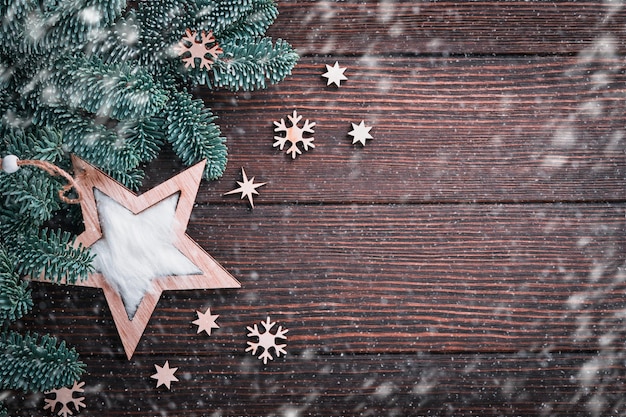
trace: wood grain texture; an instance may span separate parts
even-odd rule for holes
[[[392,58],[342,58],[349,79],[342,88],[327,87],[323,77],[325,58],[303,58],[290,79],[268,90],[237,95],[234,100],[232,93],[218,93],[206,96],[219,118],[219,122],[228,141],[230,160],[225,176],[200,188],[198,202],[224,203],[236,200],[233,196],[221,197],[236,185],[242,167],[259,181],[268,183],[254,199],[258,203],[313,202],[331,203],[589,201],[623,201],[626,197],[626,157],[624,153],[624,106],[626,95],[626,78],[622,58],[599,58],[584,62],[577,58],[544,57],[517,59],[480,58],[476,59]],[[294,159],[273,147],[273,123],[294,111],[317,123],[314,135],[316,148]],[[371,126],[373,139],[365,147],[351,144],[350,125],[362,121]]]
[[[245,328],[270,316],[289,329],[290,352],[310,351],[337,354],[384,352],[509,352],[544,349],[566,351],[600,348],[602,343],[617,344],[625,334],[622,323],[624,312],[626,230],[624,205],[523,205],[361,206],[263,206],[250,212],[244,207],[205,206],[197,208],[188,233],[243,284],[240,290],[164,292],[137,348],[138,355],[166,350],[176,355],[236,352],[245,344]],[[73,297],[62,302],[64,290],[48,285],[39,289],[53,295],[33,315],[36,326],[60,335],[85,353],[100,354],[117,350],[119,342],[100,291],[72,289]],[[207,309],[221,316],[219,335],[211,338],[221,349],[202,353],[207,339],[195,337],[195,311]]]
[[[584,54],[595,49],[613,49],[624,52],[626,11],[620,2],[604,1],[464,1],[350,0],[338,2],[321,0],[281,0],[279,4],[279,17],[268,34],[287,39],[303,54],[356,55],[364,53],[384,55],[391,54],[435,54],[440,55],[497,54]]]
[[[93,288],[69,288],[33,283],[35,310],[15,328],[55,334],[77,348],[87,364],[85,416],[422,416],[624,416],[626,256],[625,49],[626,9],[620,1],[483,1],[292,0],[279,2],[280,15],[269,34],[290,41],[303,56],[290,78],[266,90],[246,93],[196,91],[216,113],[229,147],[229,164],[222,179],[201,185],[187,233],[242,283],[242,289],[164,291],[133,358],[127,362],[102,292]],[[273,147],[273,123],[294,111],[316,122],[315,149],[293,160]],[[266,365],[245,352],[247,327],[268,317],[289,329],[286,356]],[[147,168],[146,191],[184,169],[170,151]],[[240,180],[241,166],[263,186],[252,210],[236,196],[222,196]],[[43,397],[0,392],[8,400],[10,413],[17,416],[42,416]],[[166,362],[181,369],[171,391],[155,388],[154,365]],[[210,336],[198,335],[192,321],[209,306],[220,327]],[[341,88],[328,87],[321,74],[336,61],[348,70]],[[352,145],[348,130],[363,119],[374,137],[365,147]]]
[[[587,354],[556,354],[548,351],[535,354],[521,353],[513,355],[409,355],[345,356],[289,355],[282,360],[266,365],[250,356],[223,354],[219,358],[187,357],[173,360],[171,356],[153,355],[136,358],[128,363],[105,356],[86,358],[90,372],[84,379],[88,387],[86,405],[81,416],[205,416],[381,416],[385,415],[410,416],[546,416],[586,417],[591,415],[616,416],[626,413],[626,405],[623,399],[624,357],[622,353],[603,351]],[[149,377],[155,372],[154,364],[161,366],[168,359],[172,367],[178,367],[179,382],[174,382],[170,392],[161,387],[155,390],[155,381]],[[31,416],[32,410],[41,409],[43,402],[41,395],[19,398],[21,404],[28,403],[29,409],[15,409],[14,416]]]

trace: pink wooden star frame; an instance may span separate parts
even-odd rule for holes
[[[202,271],[198,274],[157,277],[152,281],[152,289],[146,292],[131,321],[119,293],[114,289],[103,275],[97,272],[92,274],[86,279],[75,284],[90,287],[101,288],[109,305],[115,323],[128,359],[132,357],[135,350],[161,295],[164,290],[212,289],[225,288],[239,288],[241,284],[185,233],[200,182],[205,162],[200,162],[154,188],[140,195],[135,194],[113,179],[79,158],[73,157],[75,180],[81,192],[81,207],[85,226],[85,230],[76,240],[88,248],[102,237],[102,232],[94,192],[96,188],[135,214],[139,213],[170,196],[176,193],[180,193],[173,224],[173,244],[185,256]]]

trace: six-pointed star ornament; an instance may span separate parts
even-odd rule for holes
[[[85,231],[77,237],[77,243],[93,249],[100,261],[94,262],[97,271],[75,285],[101,288],[107,300],[127,357],[131,358],[154,310],[162,292],[168,290],[239,288],[240,283],[185,233],[200,182],[205,162],[200,162],[154,188],[140,195],[135,194],[110,177],[79,158],[73,157],[76,184],[81,193],[81,208],[83,215]]]
[[[165,385],[170,390],[171,382],[175,382],[179,381],[177,377],[173,375],[179,368],[170,368],[169,361],[166,361],[162,367],[155,364],[156,373],[150,377],[157,380],[156,385],[157,389],[161,385]]]
[[[192,322],[194,324],[198,326],[197,333],[204,331],[210,336],[212,329],[217,329],[221,327],[215,322],[220,315],[212,315],[209,307],[205,313],[197,311],[198,319]]]

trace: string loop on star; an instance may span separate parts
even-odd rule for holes
[[[80,189],[72,176],[61,168],[47,161],[41,160],[27,159],[21,160],[14,155],[8,155],[1,159],[0,160],[0,169],[7,173],[14,173],[22,166],[34,166],[46,172],[52,176],[59,176],[65,178],[68,182],[58,192],[59,198],[64,202],[68,204],[79,204],[81,200],[81,194]],[[68,197],[67,195],[73,188],[77,194],[77,198]]]

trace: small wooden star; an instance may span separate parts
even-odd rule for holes
[[[338,62],[335,62],[334,66],[332,66],[325,64],[327,70],[328,71],[321,76],[328,79],[327,81],[327,85],[334,83],[339,87],[341,86],[340,83],[343,80],[347,80],[347,78],[344,74],[345,68],[340,68]]]
[[[254,176],[249,181],[243,167],[242,168],[242,173],[243,181],[237,181],[239,188],[235,189],[224,194],[225,195],[233,194],[237,193],[241,193],[241,199],[247,197],[252,208],[254,208],[253,194],[257,195],[259,194],[255,189],[267,184],[268,183],[254,183]]]
[[[211,315],[210,309],[209,307],[205,313],[201,313],[200,311],[196,311],[199,318],[191,323],[198,325],[197,333],[202,333],[200,332],[205,331],[210,336],[211,334],[211,330],[219,328],[219,325],[216,324],[216,320],[220,315]]]
[[[364,147],[367,139],[374,139],[369,133],[372,127],[366,127],[363,120],[358,125],[351,122],[353,130],[348,133],[349,135],[353,136],[353,144],[360,142]]]
[[[75,181],[81,192],[81,207],[85,229],[76,239],[77,244],[90,247],[103,238],[103,228],[100,221],[98,203],[95,195],[101,192],[136,215],[147,210],[172,196],[179,196],[174,210],[171,231],[171,244],[198,269],[197,273],[187,275],[170,273],[154,277],[145,290],[132,318],[128,314],[119,289],[99,271],[90,274],[87,278],[72,285],[101,288],[107,301],[127,356],[130,360],[134,352],[163,291],[172,290],[239,288],[241,284],[185,233],[205,165],[204,160],[154,188],[140,195],[135,194],[113,179],[81,159],[73,156]]]
[[[169,390],[171,382],[175,382],[180,381],[174,375],[178,368],[170,368],[169,361],[166,361],[163,367],[155,364],[156,371],[157,372],[150,377],[157,380],[156,386],[157,388],[161,385],[165,385]]]

